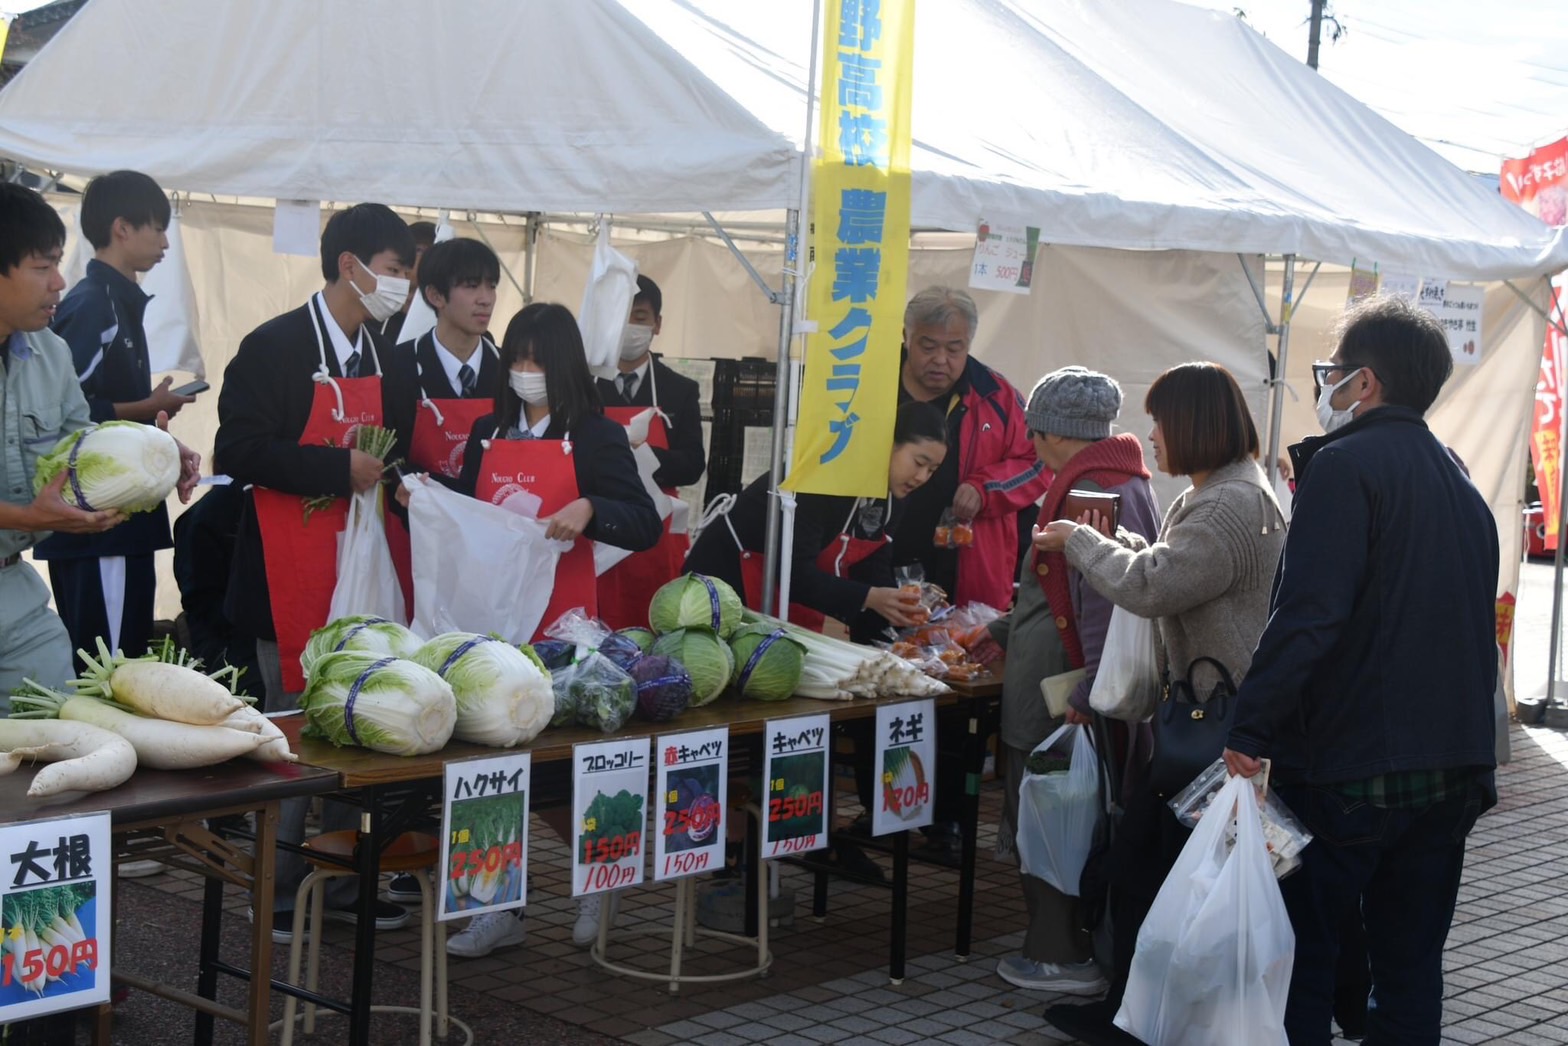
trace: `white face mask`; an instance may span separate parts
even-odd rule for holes
[[[1323,386],[1316,404],[1316,415],[1325,433],[1332,433],[1350,423],[1354,418],[1355,407],[1360,404],[1353,404],[1345,410],[1334,410],[1331,401],[1333,396],[1337,391],[1358,374],[1361,368],[1356,368],[1332,386]]]
[[[636,324],[626,324],[623,329],[619,348],[620,359],[625,362],[635,361],[648,353],[653,335],[653,327]]]
[[[410,284],[409,279],[373,273],[356,258],[356,262],[374,281],[374,289],[368,294],[359,290],[358,285],[351,282],[363,306],[374,322],[384,322],[401,310],[409,296]]]
[[[509,372],[509,385],[513,392],[527,405],[538,406],[548,403],[548,398],[545,374],[540,372],[526,372],[513,370]]]

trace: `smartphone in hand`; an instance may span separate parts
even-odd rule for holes
[[[170,390],[176,395],[191,397],[195,396],[210,389],[210,386],[206,381],[198,380]]]

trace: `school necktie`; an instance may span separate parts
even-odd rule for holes
[[[459,367],[458,376],[461,396],[468,399],[473,393],[477,383],[477,377],[472,367],[465,363]]]
[[[632,401],[637,384],[638,376],[636,372],[631,372],[620,375],[621,391],[624,399],[629,403]]]
[[[360,352],[356,350],[348,357],[343,366],[343,378],[357,378],[359,375],[359,369],[361,358]]]

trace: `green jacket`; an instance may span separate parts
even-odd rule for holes
[[[8,362],[0,364],[0,463],[0,500],[22,507],[34,501],[33,478],[38,459],[52,449],[64,436],[91,425],[88,405],[82,393],[67,342],[48,330],[16,334],[11,337]],[[0,529],[0,558],[9,557],[42,541],[49,533]]]

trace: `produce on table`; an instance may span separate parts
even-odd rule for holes
[[[617,634],[630,640],[636,644],[641,652],[648,653],[657,636],[651,629],[638,626],[630,626],[617,630]]]
[[[204,675],[209,679],[222,683],[230,693],[241,701],[241,706],[218,724],[234,729],[262,735],[264,739],[260,746],[246,754],[246,758],[262,762],[297,762],[298,758],[291,750],[286,736],[271,719],[255,708],[250,699],[239,694],[238,689],[243,670],[231,665]],[[166,637],[150,654],[160,662],[200,672],[204,667],[202,661],[176,645],[171,637]]]
[[[133,659],[111,654],[102,638],[97,640],[98,655],[96,659],[82,649],[77,653],[87,667],[86,673],[70,685],[82,695],[112,700],[134,712],[156,718],[197,725],[219,725],[246,704],[226,687],[198,670],[182,664],[162,661],[156,653]]]
[[[212,765],[251,753],[268,741],[263,735],[219,725],[197,725],[143,716],[124,710],[112,702],[97,698],[56,692],[25,679],[23,685],[12,695],[13,719],[58,719],[84,723],[120,734],[135,750],[138,764],[157,769],[188,769]]]
[[[68,477],[60,492],[67,503],[85,511],[119,510],[128,513],[147,512],[163,504],[178,482],[181,469],[179,447],[172,435],[154,426],[132,421],[108,421],[69,434],[37,462],[33,479],[35,496],[63,471]]]
[[[454,632],[436,636],[415,651],[411,660],[435,672],[450,685],[458,707],[454,738],[503,748],[530,742],[548,724],[556,709],[550,676],[536,656],[526,648],[521,649],[496,638],[472,633]]]
[[[612,632],[603,637],[596,648],[598,652],[624,671],[629,671],[634,663],[643,656],[644,648],[637,643],[635,639],[619,633]],[[579,650],[579,656],[585,655],[587,650]]]
[[[571,707],[577,725],[597,728],[607,734],[619,731],[636,706],[635,686],[629,674],[596,651],[577,663],[551,675],[557,694],[566,691],[560,700]]]
[[[776,618],[747,610],[745,615],[750,627],[781,628],[806,651],[795,694],[804,697],[846,700],[855,697],[898,696],[934,696],[949,692],[946,685],[921,673],[917,668],[888,652],[835,639],[785,623]],[[736,647],[737,664],[741,661],[741,650]]]
[[[12,978],[27,991],[42,996],[48,984],[65,978],[78,976],[82,965],[88,961],[97,962],[96,935],[91,939],[77,914],[95,897],[95,886],[89,882],[48,887],[6,895],[0,917],[3,921],[3,939]],[[38,971],[30,979],[26,975],[31,969]],[[59,974],[50,974],[49,969],[60,970]],[[33,956],[33,963],[26,962],[29,955]]]
[[[786,629],[762,624],[744,625],[735,632],[730,641],[735,663],[735,672],[732,683],[742,696],[762,700],[784,700],[793,695],[800,681],[806,650]]]
[[[673,658],[684,666],[692,679],[693,689],[691,704],[700,707],[716,699],[728,685],[735,672],[734,655],[729,646],[710,629],[693,627],[673,631],[657,637],[651,648],[651,653]]]
[[[576,645],[562,640],[546,639],[531,644],[531,648],[546,669],[552,672],[565,668],[573,663],[576,656]]]
[[[521,863],[525,808],[523,794],[514,792],[453,801],[451,821],[452,842],[450,848],[452,876],[447,883],[449,910],[460,910],[484,907],[511,899],[510,891],[520,893],[522,873]]]
[[[382,618],[370,615],[349,615],[335,620],[312,632],[301,656],[301,667],[308,680],[316,662],[326,654],[344,651],[353,651],[400,658],[407,658],[422,645],[420,639],[404,626]]]
[[[324,654],[316,664],[300,701],[307,720],[306,735],[327,739],[337,746],[354,745],[394,755],[418,755],[436,751],[448,744],[456,724],[457,706],[452,688],[438,674],[410,660],[355,651]]]
[[[637,710],[644,718],[657,722],[670,720],[684,712],[691,702],[693,691],[692,677],[681,663],[669,657],[655,654],[642,657],[632,667],[630,673],[636,688]]]
[[[649,620],[653,630],[661,634],[688,627],[708,627],[726,640],[742,623],[743,602],[725,581],[699,574],[689,573],[662,585],[654,594],[649,607]]]
[[[129,742],[116,733],[81,722],[6,719],[0,721],[0,775],[13,771],[24,761],[38,761],[51,763],[36,774],[28,790],[27,796],[37,798],[74,790],[101,791],[115,787],[131,777],[137,766],[136,752]]]

